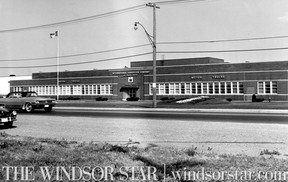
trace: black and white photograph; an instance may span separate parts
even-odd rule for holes
[[[132,182],[158,181],[165,182],[283,182],[288,181],[288,0],[89,0],[0,0],[0,182]]]

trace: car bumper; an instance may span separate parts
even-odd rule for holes
[[[53,107],[56,105],[54,104],[35,104],[32,106],[36,109],[41,109],[46,108]]]
[[[1,117],[0,120],[0,124],[3,124],[16,121],[17,119],[13,117]]]

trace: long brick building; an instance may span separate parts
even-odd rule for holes
[[[187,97],[193,97],[201,95],[205,95],[217,98],[230,98],[234,100],[251,100],[251,96],[254,94],[265,99],[270,98],[275,101],[288,101],[288,61],[233,63],[228,63],[221,59],[205,57],[203,58],[191,58],[183,59],[157,60],[157,99],[164,97],[172,97],[176,98]],[[94,99],[98,97],[104,97],[110,100],[124,100],[130,97],[138,97],[142,100],[152,100],[152,61],[142,61],[138,62],[131,62],[130,68],[98,70],[72,71],[59,72],[59,92],[60,98],[71,96],[83,99]],[[57,80],[56,76],[57,72],[46,72],[44,73],[32,73],[32,80],[16,80],[10,81],[10,90],[15,91],[26,90],[35,91],[40,95],[52,97],[56,97]]]

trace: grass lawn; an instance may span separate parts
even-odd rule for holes
[[[230,102],[223,100],[215,99],[202,102],[193,104],[194,103],[188,103],[178,104],[174,102],[170,103],[158,101],[157,108],[183,108],[188,109],[186,108],[197,109],[282,109],[288,109],[288,102],[252,102],[234,101]],[[56,106],[61,107],[102,107],[131,108],[152,108],[152,101],[103,101],[83,100],[81,101],[59,101]]]
[[[277,159],[277,151],[270,152],[266,150],[257,157],[251,157],[244,155],[227,155],[223,154],[219,155],[207,149],[206,152],[198,151],[197,148],[190,146],[185,149],[163,148],[152,144],[145,148],[140,148],[131,142],[124,145],[99,144],[87,143],[79,143],[74,141],[56,140],[45,138],[39,139],[39,138],[11,136],[5,133],[0,133],[0,165],[1,169],[5,166],[30,166],[34,167],[32,175],[35,179],[32,181],[44,181],[41,167],[45,166],[50,169],[60,166],[65,167],[70,175],[69,170],[74,166],[82,168],[85,166],[92,168],[98,166],[102,167],[109,166],[113,169],[113,173],[114,181],[120,181],[121,177],[125,181],[132,181],[132,175],[136,173],[140,179],[142,178],[140,170],[133,171],[127,168],[127,175],[120,172],[121,167],[130,167],[134,166],[143,167],[146,173],[149,166],[155,168],[156,172],[156,176],[159,181],[163,179],[165,174],[166,181],[182,181],[187,172],[201,172],[203,170],[209,174],[216,174],[212,177],[206,176],[207,181],[223,176],[219,181],[228,181],[232,179],[246,179],[244,173],[247,172],[253,172],[252,177],[256,177],[259,171],[263,172],[260,180],[256,179],[252,181],[271,181],[271,174],[276,171],[288,171],[288,163],[288,159]],[[7,178],[6,172],[0,170],[0,182]],[[57,181],[55,172],[48,181]],[[13,170],[9,171],[11,181],[14,179]],[[65,173],[63,179],[58,181],[69,181]],[[80,172],[75,172],[77,179],[81,177]],[[177,179],[177,173],[182,175],[182,180]],[[286,176],[288,180],[288,172]],[[230,178],[228,176],[229,172]]]

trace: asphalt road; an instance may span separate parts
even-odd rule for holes
[[[49,113],[46,113],[40,110],[34,112],[33,115],[61,116],[66,117],[93,117],[116,118],[140,118],[144,119],[177,120],[203,121],[229,122],[252,123],[282,124],[288,124],[288,113],[243,113],[239,112],[235,113],[231,112],[225,112],[225,110],[222,112],[208,112],[210,111],[202,112],[195,112],[163,111],[159,111],[135,110],[111,110],[107,109],[103,110],[79,108],[75,109],[70,108],[68,109],[61,109],[55,108],[53,112]]]
[[[52,138],[91,142],[106,142],[123,144],[130,140],[140,142],[141,146],[145,146],[151,143],[164,146],[170,146],[184,148],[197,146],[199,150],[206,151],[212,148],[212,151],[223,153],[242,153],[250,155],[258,155],[263,149],[276,150],[283,154],[288,154],[288,139],[287,135],[288,131],[288,114],[284,113],[283,114],[223,113],[207,113],[168,112],[132,111],[84,110],[69,110],[56,108],[53,112],[49,113],[38,111],[30,114],[26,113],[19,113],[18,120],[13,128],[8,129],[0,126],[0,132],[4,131],[9,134],[14,135],[38,137],[43,138],[47,137]]]

